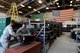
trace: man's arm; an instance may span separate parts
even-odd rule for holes
[[[23,36],[31,35],[31,33],[27,30],[28,33],[22,34],[21,32],[22,28],[20,28],[18,29],[16,34]]]
[[[13,31],[12,27],[9,27],[9,34],[16,37],[17,36],[15,32]]]
[[[31,34],[29,30],[27,29],[26,28],[27,32],[28,33],[22,34],[20,35],[26,36],[30,36]]]

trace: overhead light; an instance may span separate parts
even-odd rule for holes
[[[59,5],[59,3],[55,3],[58,5]]]
[[[78,1],[80,0],[75,0]]]
[[[22,11],[19,11],[19,13],[22,13]]]
[[[0,5],[1,8],[4,8],[4,6]]]
[[[46,7],[46,9],[49,9],[49,7]]]
[[[50,26],[50,24],[47,25]]]
[[[30,14],[30,16],[31,16],[31,15]]]
[[[60,7],[59,5],[58,7]]]
[[[21,7],[25,7],[22,3],[21,6]]]
[[[28,6],[28,8],[33,8],[30,6]]]
[[[54,0],[56,2],[59,0]]]
[[[32,10],[36,11],[38,10],[34,9]]]
[[[40,13],[40,11],[37,12]]]
[[[38,0],[38,1],[40,4],[43,3],[42,0]]]
[[[69,5],[72,6],[72,4]]]
[[[35,21],[40,21],[40,19],[35,19]]]
[[[73,1],[70,1],[70,3],[73,3]]]

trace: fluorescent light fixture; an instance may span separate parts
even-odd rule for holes
[[[70,3],[73,3],[73,1],[70,1]]]
[[[40,19],[35,19],[35,21],[40,21]]]
[[[37,12],[40,13],[40,11]]]
[[[22,11],[19,11],[19,13],[22,13]]]
[[[46,7],[46,9],[49,9],[49,7]]]
[[[58,7],[60,7],[59,5]]]
[[[30,6],[28,6],[28,8],[33,8]]]
[[[34,9],[32,10],[36,11],[38,10]]]
[[[47,25],[50,26],[50,24]]]
[[[0,5],[1,8],[5,8],[5,6]]]
[[[25,7],[22,3],[21,6],[21,7]]]
[[[75,0],[78,1],[80,0]]]
[[[55,3],[58,5],[59,5],[59,3]]]
[[[43,3],[41,0],[38,0],[38,1],[40,4]]]
[[[54,0],[56,2],[59,0]]]
[[[69,5],[72,6],[72,4]]]

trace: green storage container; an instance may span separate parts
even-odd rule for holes
[[[10,17],[6,18],[0,18],[0,37],[3,33],[3,31],[5,28],[10,22]]]

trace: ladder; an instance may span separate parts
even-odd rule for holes
[[[10,9],[7,13],[9,17],[10,15],[11,19],[11,20],[20,21],[20,18],[18,16],[18,10],[17,6],[15,2],[14,1],[11,5]]]

